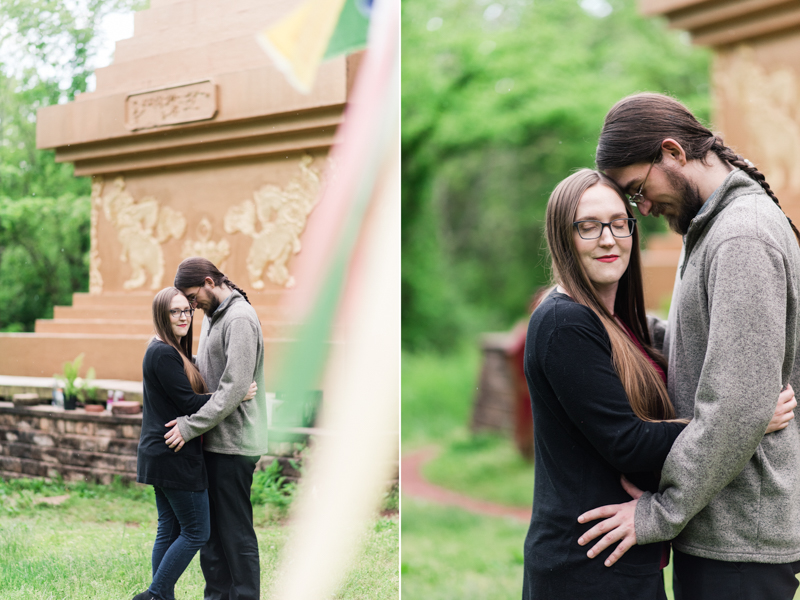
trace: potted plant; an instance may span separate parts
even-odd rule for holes
[[[78,377],[75,382],[78,398],[84,405],[86,412],[103,412],[105,409],[105,402],[97,400],[97,388],[94,382],[95,376],[95,371],[93,367],[90,367],[85,378]]]
[[[82,352],[74,361],[65,361],[63,368],[63,373],[54,375],[58,381],[63,384],[64,394],[64,410],[75,410],[79,396],[83,402],[86,398],[94,398],[97,390],[93,384],[95,373],[93,368],[89,369],[85,380],[78,375],[84,355]]]

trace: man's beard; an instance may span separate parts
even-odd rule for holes
[[[208,307],[206,311],[205,311],[208,316],[211,317],[219,306],[220,304],[219,300],[213,295],[209,294],[208,297]]]
[[[689,182],[687,178],[681,174],[668,168],[664,168],[663,171],[666,175],[668,180],[682,201],[678,209],[678,214],[674,215],[664,215],[671,229],[683,236],[687,233],[692,221],[701,209],[705,201],[701,195],[697,186]],[[657,215],[660,211],[656,210]]]

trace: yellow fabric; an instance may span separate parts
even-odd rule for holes
[[[297,90],[307,94],[313,87],[317,71],[327,48],[346,0],[308,0],[275,25],[262,31],[258,36],[258,41]]]

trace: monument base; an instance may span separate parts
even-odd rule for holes
[[[49,377],[62,372],[64,362],[73,360],[81,353],[85,354],[81,375],[94,366],[97,378],[142,381],[142,360],[149,341],[154,334],[151,307],[154,294],[149,292],[130,293],[74,294],[72,307],[56,306],[53,320],[37,319],[34,333],[0,333],[0,374],[33,377]],[[278,303],[281,296],[277,293],[247,293],[261,322],[267,356],[279,351],[290,341],[289,334],[290,325],[283,321]],[[203,310],[196,310],[194,317],[194,350],[196,353],[203,316]]]

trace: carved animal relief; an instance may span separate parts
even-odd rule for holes
[[[213,263],[221,271],[225,272],[225,262],[230,253],[230,245],[226,238],[216,242],[211,240],[212,226],[209,220],[204,217],[199,223],[196,229],[197,240],[185,240],[182,251],[182,258],[186,258],[196,256],[204,257]]]
[[[301,250],[300,236],[306,225],[307,219],[317,200],[320,179],[318,172],[310,167],[314,159],[306,154],[299,162],[300,176],[283,187],[270,184],[262,187],[254,193],[254,198],[229,209],[225,216],[224,225],[225,231],[230,234],[240,232],[254,239],[246,263],[251,285],[256,289],[263,289],[265,285],[264,278],[275,284],[289,288],[294,286],[295,282],[287,267],[290,257]]]
[[[169,207],[161,207],[155,199],[148,196],[137,202],[125,188],[125,183],[123,177],[118,177],[103,191],[102,206],[105,217],[115,227],[122,250],[120,261],[128,263],[131,269],[131,276],[123,285],[124,289],[131,290],[143,287],[150,280],[149,289],[156,290],[161,288],[165,268],[163,252],[161,244],[172,238],[178,239],[183,236],[186,226],[186,220],[182,213]]]
[[[103,279],[100,270],[101,261],[99,251],[97,230],[99,213],[102,208],[102,196],[104,181],[102,177],[98,175],[92,183],[91,208],[90,235],[90,267],[89,290],[90,294],[98,294],[102,293],[103,285]]]

